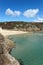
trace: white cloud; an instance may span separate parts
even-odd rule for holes
[[[22,13],[19,11],[14,11],[13,14],[14,16],[18,16]]]
[[[43,18],[38,17],[35,21],[34,19],[34,22],[43,22]]]
[[[39,9],[29,9],[25,11],[24,11],[23,15],[27,17],[34,17],[39,11]]]
[[[18,16],[22,13],[19,11],[14,11],[9,8],[5,11],[6,16],[7,15]]]
[[[7,15],[13,15],[13,11],[9,8],[8,8],[5,13]]]
[[[21,14],[25,16],[26,17],[34,17],[39,11],[39,9],[29,9],[25,11],[24,12],[24,13],[19,12],[21,11],[15,11],[17,10],[14,11],[9,8],[7,10],[6,8],[5,14],[7,15],[16,16],[20,16]]]

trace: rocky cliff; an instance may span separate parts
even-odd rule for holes
[[[0,35],[0,65],[20,65],[18,61],[13,57],[9,54],[10,50],[15,47],[12,41],[6,38],[1,34]]]
[[[4,29],[11,29],[16,30],[29,31],[43,31],[43,22],[24,22],[18,21],[20,22],[14,21],[10,21],[12,22],[0,22],[0,27],[2,27]]]

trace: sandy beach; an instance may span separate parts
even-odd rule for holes
[[[20,31],[8,30],[0,28],[0,33],[4,35],[4,36],[13,35],[22,34],[27,33],[29,32]]]

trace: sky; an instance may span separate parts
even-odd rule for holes
[[[0,0],[0,22],[11,21],[19,21],[32,22],[43,22],[43,0]]]

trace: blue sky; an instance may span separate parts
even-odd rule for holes
[[[0,22],[5,21],[22,21],[33,22],[31,21],[36,22],[43,22],[43,0],[0,0]]]

